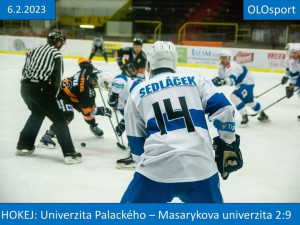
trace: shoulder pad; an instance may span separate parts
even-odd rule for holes
[[[147,59],[146,53],[143,51],[141,51],[141,56],[146,59]]]

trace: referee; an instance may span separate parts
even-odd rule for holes
[[[58,105],[56,99],[59,93],[63,72],[63,61],[61,53],[59,51],[66,41],[66,39],[62,32],[58,30],[53,30],[47,37],[47,44],[33,49],[28,53],[22,73],[21,88],[21,94],[31,113],[23,129],[20,134],[19,140],[17,144],[17,150],[16,155],[20,156],[32,154],[35,148],[34,144],[38,133],[43,121],[46,115],[53,123],[53,127],[62,150],[66,164],[78,163],[82,162],[82,158],[81,153],[76,153],[68,127],[63,114]]]

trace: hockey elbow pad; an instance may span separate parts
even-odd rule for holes
[[[109,97],[108,102],[109,106],[113,108],[116,108],[118,103],[119,94],[113,92]]]
[[[224,181],[228,178],[229,174],[242,168],[243,164],[243,161],[242,154],[239,147],[240,143],[240,136],[236,134],[236,139],[233,143],[229,144],[225,143],[220,137],[215,137],[213,140],[213,147],[215,151],[215,160],[217,164],[218,170],[220,173]]]

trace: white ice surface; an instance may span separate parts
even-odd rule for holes
[[[116,140],[108,119],[104,117],[96,117],[97,121],[105,133],[102,139],[93,136],[83,119],[81,114],[75,112],[75,118],[69,126],[76,150],[82,153],[84,160],[83,164],[65,165],[60,147],[58,146],[53,150],[37,148],[33,155],[22,157],[15,156],[16,146],[19,134],[23,127],[30,113],[20,95],[20,79],[25,56],[16,55],[0,54],[1,69],[0,94],[0,202],[12,203],[17,202],[76,202],[81,203],[96,202],[100,203],[109,202],[119,202],[133,175],[133,170],[119,170],[115,168],[116,160],[126,156],[127,152],[120,149],[116,146]],[[297,117],[300,113],[300,102],[296,94],[290,99],[285,99],[266,111],[272,122],[262,123],[252,116],[248,127],[243,128],[239,125],[241,118],[237,113],[236,131],[241,137],[241,148],[244,159],[244,168],[230,175],[229,179],[220,183],[223,196],[225,202],[238,202],[242,203],[263,202],[300,202],[300,122],[297,121]],[[255,91],[256,95],[280,82],[282,75],[269,73],[255,73],[256,83]],[[285,95],[285,87],[281,86],[258,99],[264,107]],[[76,59],[65,59],[65,76],[72,76],[78,69]],[[198,72],[209,79],[216,75],[217,71],[182,67],[177,71]],[[119,71],[116,63],[110,63],[106,65],[102,62],[97,61],[93,64],[100,69],[105,68],[113,74],[117,75]],[[36,145],[41,137],[52,123],[46,118],[36,140]],[[228,97],[233,90],[233,86],[220,88]],[[208,122],[212,138],[217,134],[212,124]],[[97,103],[103,105],[98,92]],[[79,144],[84,141],[87,145],[84,149]]]

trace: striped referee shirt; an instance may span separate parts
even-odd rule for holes
[[[33,49],[28,53],[25,64],[23,70],[22,76],[22,80],[28,80],[29,82],[36,83],[42,82],[47,83],[55,87],[59,87],[62,79],[63,71],[63,61],[62,56],[58,49],[48,44],[40,46]]]

